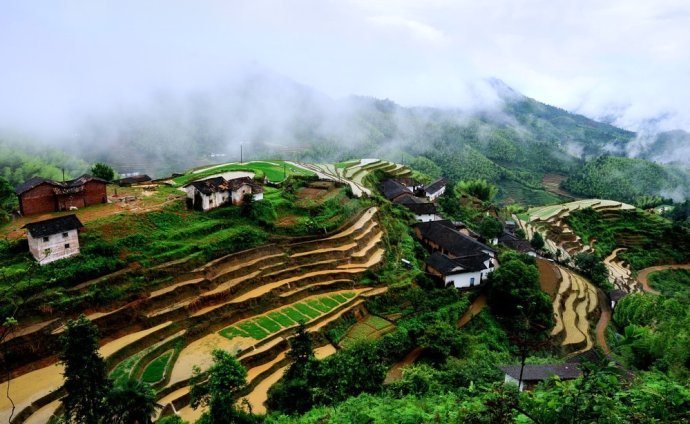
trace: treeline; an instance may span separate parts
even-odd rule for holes
[[[65,171],[65,178],[73,178],[90,169],[87,163],[58,149],[16,139],[10,141],[0,136],[0,176],[4,177],[13,187],[22,183],[32,177],[37,176],[59,180],[63,178],[63,168]]]
[[[660,195],[664,197],[674,196],[687,198],[690,194],[690,174],[678,167],[658,164],[640,159],[606,156],[602,156],[588,163],[562,183],[562,188],[585,197],[593,197],[617,200],[633,204],[642,203],[647,204],[647,195]]]

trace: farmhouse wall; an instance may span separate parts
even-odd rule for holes
[[[46,237],[32,237],[30,233],[27,236],[30,251],[37,260],[41,266],[57,260],[78,255],[80,251],[79,246],[78,232],[75,228],[64,233],[53,234]]]
[[[35,214],[55,211],[57,207],[57,202],[53,190],[53,186],[47,183],[43,183],[23,193],[20,197],[20,210],[23,215]]]
[[[84,202],[86,206],[96,204],[103,203],[107,203],[107,197],[106,184],[102,182],[98,181],[88,181],[84,186]]]

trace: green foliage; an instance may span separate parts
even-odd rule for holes
[[[165,371],[170,359],[173,354],[173,351],[168,351],[161,355],[156,358],[147,365],[142,376],[142,381],[146,383],[155,383],[161,381],[165,375]]]
[[[98,352],[99,346],[99,337],[97,327],[82,314],[77,320],[68,320],[64,334],[59,338],[61,349],[58,356],[60,361],[64,366],[64,382],[63,387],[66,393],[62,400],[66,423],[97,424],[106,412],[106,404],[105,399],[110,387],[110,383],[107,379],[106,366],[104,361]]]
[[[608,269],[598,256],[592,253],[586,252],[582,252],[574,255],[574,261],[575,267],[594,283],[597,286],[603,289],[607,292],[613,289],[613,287],[609,281],[609,274]]]
[[[536,250],[540,250],[544,248],[545,244],[545,242],[543,238],[540,233],[535,231],[530,241],[531,246]]]
[[[574,193],[587,197],[611,199],[631,203],[648,195],[654,195],[664,192],[670,192],[690,186],[690,175],[686,170],[662,165],[640,159],[618,157],[602,156],[588,163],[580,170],[562,183],[563,188]],[[690,195],[686,190],[685,195]]]
[[[245,387],[247,373],[245,369],[234,356],[222,350],[216,349],[212,351],[213,363],[209,369],[203,374],[199,368],[195,366],[191,382],[191,406],[196,409],[201,406],[209,407],[202,417],[202,422],[217,424],[233,423],[241,420],[246,415],[235,408],[235,396]]]
[[[596,238],[594,249],[597,255],[605,257],[618,247],[625,247],[625,251],[620,252],[618,256],[627,261],[633,270],[639,270],[652,265],[674,262],[685,262],[690,259],[690,233],[681,227],[675,227],[668,221],[654,214],[647,213],[637,210],[625,210],[610,212],[603,214],[589,208],[572,211],[566,220],[575,233],[581,237],[584,243]]]
[[[478,180],[461,181],[457,184],[456,189],[458,192],[466,194],[486,202],[491,202],[498,192],[498,188],[483,179],[476,179]]]
[[[478,226],[478,231],[481,235],[490,240],[499,237],[503,232],[503,224],[496,218],[492,216],[485,216],[480,222]]]
[[[108,394],[107,399],[107,417],[104,417],[103,422],[119,424],[126,424],[135,423],[148,424],[152,422],[151,418],[157,409],[161,407],[157,405],[154,390],[146,383],[135,380],[127,380],[123,385],[114,387]]]
[[[116,174],[112,167],[105,163],[99,162],[93,165],[90,170],[92,175],[95,177],[103,179],[107,181],[111,181],[115,178]]]
[[[10,215],[18,206],[17,198],[12,187],[9,182],[4,176],[0,176],[0,224],[9,221]]]
[[[493,313],[498,316],[511,335],[519,339],[529,340],[546,338],[553,325],[553,306],[548,296],[541,290],[539,280],[539,272],[536,266],[524,262],[518,259],[514,259],[503,263],[493,272],[489,274],[488,297],[488,303]]]
[[[670,269],[652,273],[649,276],[649,283],[651,287],[659,291],[665,297],[677,299],[681,303],[690,305],[690,269]]]
[[[408,164],[411,168],[416,170],[422,173],[427,175],[433,179],[441,178],[443,174],[442,169],[438,165],[428,158],[423,156],[417,156],[412,159]]]

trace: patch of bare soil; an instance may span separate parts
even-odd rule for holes
[[[552,301],[554,300],[559,288],[560,276],[556,267],[546,260],[539,258],[541,259],[537,259],[537,264],[539,271],[541,289],[549,295]]]
[[[543,177],[542,184],[546,191],[566,197],[574,199],[578,199],[580,198],[571,193],[564,190],[560,187],[560,183],[568,177],[558,174],[547,174]]]

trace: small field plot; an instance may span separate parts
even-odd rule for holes
[[[284,329],[296,326],[300,322],[307,323],[333,310],[341,304],[345,303],[356,296],[355,292],[342,292],[337,294],[312,297],[253,318],[242,321],[219,331],[220,335],[229,339],[236,337],[248,337],[261,340]]]
[[[158,382],[164,378],[165,371],[174,352],[173,350],[169,350],[156,358],[147,365],[142,376],[142,381],[146,383],[154,383]]]
[[[370,340],[376,340],[385,334],[394,330],[395,326],[393,323],[380,317],[372,315],[368,315],[365,319],[354,324],[340,343],[342,347],[359,340],[365,339]]]
[[[254,161],[243,163],[232,163],[224,164],[207,168],[199,172],[186,174],[173,180],[177,185],[184,185],[191,181],[205,178],[214,175],[232,171],[247,171],[265,175],[271,182],[282,182],[287,176],[294,175],[299,175],[310,176],[315,174],[313,172],[292,165],[283,161]]]

